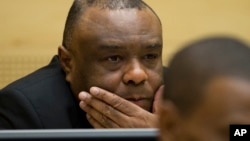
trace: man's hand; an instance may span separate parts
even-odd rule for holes
[[[158,119],[157,115],[149,112],[134,104],[114,94],[100,88],[94,87],[90,88],[90,93],[85,92],[81,92],[79,95],[79,99],[81,100],[80,105],[81,109],[83,109],[87,114],[87,118],[91,125],[95,128],[152,128],[156,127],[156,123]],[[156,92],[156,96],[157,96],[161,95],[163,87],[160,87],[158,91]],[[153,107],[154,111],[158,108]],[[158,105],[154,103],[153,105]]]
[[[161,101],[161,99],[164,89],[164,85],[160,86],[160,87],[157,91],[155,95],[153,105],[152,112],[156,114],[160,113],[159,112],[159,105]]]

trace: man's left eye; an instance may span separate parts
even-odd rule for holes
[[[155,59],[159,56],[156,54],[148,54],[144,56],[144,59],[153,60],[151,59]]]
[[[119,56],[110,56],[109,58],[108,56],[108,61],[113,62],[117,62],[121,61],[121,57]]]

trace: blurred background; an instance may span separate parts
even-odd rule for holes
[[[61,44],[64,25],[67,13],[72,3],[72,0],[0,0],[0,89],[7,85],[9,83],[30,73],[44,65],[48,64],[53,55],[57,54],[57,47]],[[167,66],[169,61],[175,52],[176,52],[185,44],[194,40],[208,36],[225,35],[238,38],[250,44],[250,0],[165,0],[145,0],[156,12],[159,16],[162,22],[163,26],[164,43],[163,58],[164,65]]]

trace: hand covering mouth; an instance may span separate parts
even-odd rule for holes
[[[141,107],[145,107],[145,105],[147,105],[151,102],[151,98],[136,98],[138,99],[134,98],[129,98],[125,100],[131,101],[130,102],[135,104]]]

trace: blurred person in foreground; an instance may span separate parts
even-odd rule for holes
[[[250,124],[250,50],[248,45],[237,39],[226,37],[213,37],[199,40],[186,46],[173,57],[169,64],[168,74],[165,78],[165,88],[162,100],[160,104],[160,120],[159,124],[161,141],[229,141],[229,124]]]
[[[54,56],[50,64],[19,80],[9,85],[0,91],[0,128],[7,129],[72,128],[152,128],[156,126],[155,122],[158,120],[154,106],[157,100],[154,99],[155,95],[160,94],[163,88],[162,44],[162,29],[160,20],[156,14],[147,4],[140,0],[75,0],[72,5],[69,11],[65,26],[62,45],[59,46],[58,55]]]

